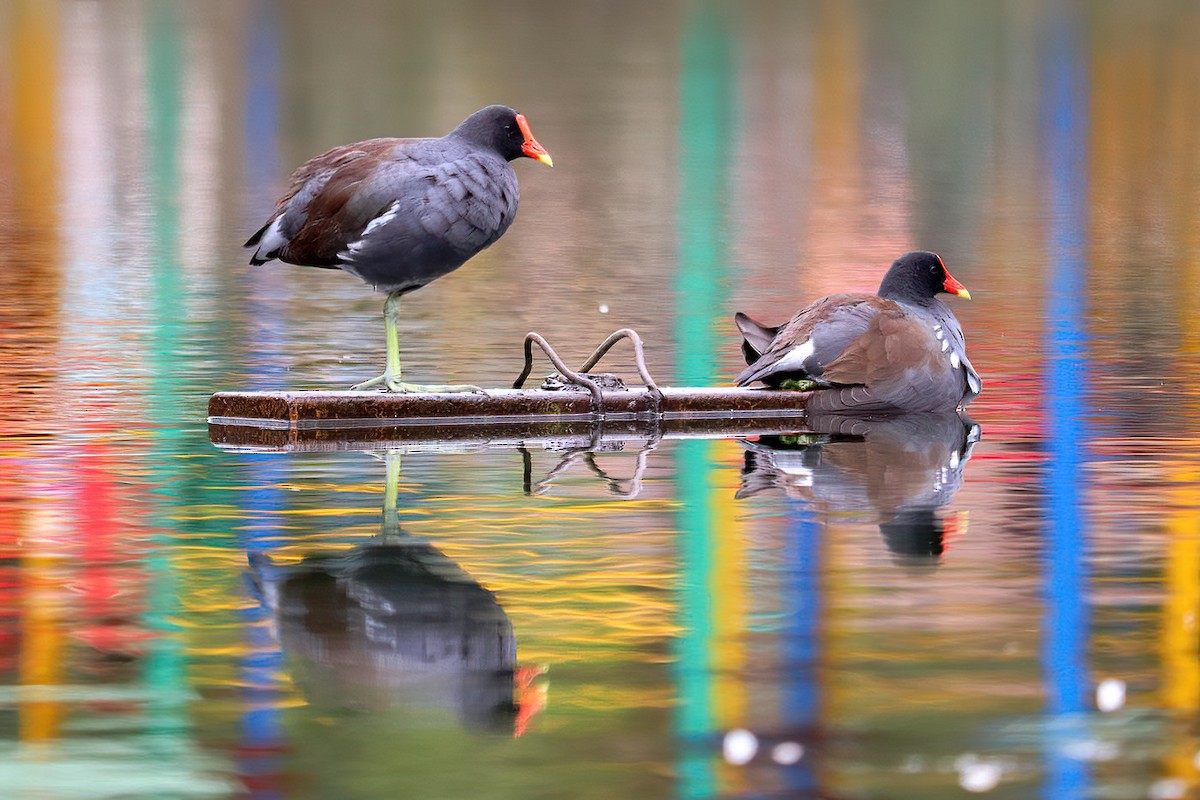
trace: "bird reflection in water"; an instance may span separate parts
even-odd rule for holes
[[[251,574],[261,602],[272,615],[280,645],[288,656],[295,682],[313,705],[368,710],[399,708],[414,712],[452,711],[462,726],[471,730],[522,735],[531,717],[544,705],[544,687],[533,683],[540,669],[517,667],[513,627],[496,597],[432,544],[402,531],[395,511],[400,455],[389,453],[381,534],[347,551],[329,551],[310,555],[297,564],[277,564],[266,554],[250,554]]]
[[[790,496],[813,502],[823,512],[860,514],[875,512],[886,545],[895,556],[910,562],[938,562],[946,546],[946,541],[965,527],[958,515],[947,516],[943,512],[961,485],[965,465],[982,432],[979,426],[963,414],[951,412],[910,414],[876,419],[817,414],[806,421],[810,432],[785,436],[765,436],[745,443],[742,484],[736,496],[742,499],[776,487]]]

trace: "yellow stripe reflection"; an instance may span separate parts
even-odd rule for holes
[[[1163,610],[1162,642],[1163,702],[1168,709],[1178,711],[1181,719],[1195,719],[1200,712],[1200,589],[1200,470],[1190,465],[1179,465],[1171,477],[1175,484],[1168,523],[1169,541],[1167,549],[1164,581],[1167,597]],[[1180,736],[1173,750],[1166,758],[1167,774],[1174,778],[1183,779],[1192,792],[1200,786],[1200,766],[1192,737]]]

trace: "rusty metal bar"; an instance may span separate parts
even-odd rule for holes
[[[439,447],[454,443],[474,445],[496,443],[570,439],[575,447],[594,450],[601,428],[616,436],[636,436],[652,441],[673,428],[682,435],[758,433],[769,420],[769,432],[795,430],[809,398],[806,393],[734,388],[660,388],[648,371],[641,336],[626,327],[610,334],[577,370],[570,369],[547,341],[534,331],[524,339],[524,367],[511,389],[495,389],[482,393],[303,392],[220,392],[210,397],[209,418],[211,440],[222,447],[276,450],[361,448],[370,443]],[[622,339],[630,340],[643,388],[625,388],[619,379],[603,383],[587,373]],[[565,388],[521,389],[532,370],[534,344],[539,347],[569,385]]]
[[[805,393],[741,389],[664,389],[661,404],[646,391],[605,391],[606,418],[600,419],[593,413],[590,393],[534,390],[491,390],[487,396],[473,393],[437,394],[400,394],[349,392],[234,392],[213,394],[209,404],[210,439],[223,448],[274,451],[352,449],[404,446],[432,449],[565,441],[576,447],[594,446],[598,429],[606,441],[793,432],[804,429]]]
[[[678,420],[696,428],[705,420],[719,425],[766,419],[792,420],[803,415],[808,393],[736,388],[660,388],[647,370],[641,337],[629,327],[614,331],[598,346],[578,370],[571,370],[544,338],[532,331],[524,339],[524,367],[511,389],[455,393],[321,392],[218,392],[209,399],[209,420],[213,441],[230,446],[295,447],[301,442],[323,443],[408,440],[417,441],[493,440],[503,436],[519,441],[528,436],[606,422],[633,421],[650,424],[652,428]],[[626,388],[618,379],[602,383],[587,373],[622,339],[630,339],[643,388]],[[536,343],[570,386],[564,389],[548,386],[538,389],[521,389],[532,371],[532,346]]]
[[[518,423],[529,420],[552,421],[592,420],[596,418],[591,393],[564,391],[495,389],[485,393],[459,393],[397,394],[378,392],[218,392],[209,399],[209,421],[225,425],[283,429],[428,426],[480,426]],[[661,400],[644,389],[602,390],[604,408],[608,419],[735,419],[761,417],[793,417],[803,415],[808,393],[738,388],[671,388],[659,389]]]

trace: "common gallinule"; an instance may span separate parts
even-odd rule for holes
[[[749,366],[735,380],[740,387],[760,380],[774,388],[814,390],[808,411],[861,414],[952,410],[973,400],[981,391],[982,381],[967,358],[963,332],[952,310],[935,296],[943,292],[971,298],[966,288],[948,273],[941,258],[932,252],[916,251],[900,256],[886,273],[877,294],[835,294],[812,303],[782,327],[767,327],[738,312],[735,320],[744,337],[742,348]]]
[[[493,105],[477,111],[442,138],[378,138],[337,147],[307,162],[293,173],[287,193],[278,202],[274,214],[244,245],[255,249],[250,261],[253,266],[277,259],[290,264],[344,270],[388,294],[384,309],[387,343],[386,369],[382,375],[351,387],[356,390],[379,388],[394,392],[475,390],[468,386],[427,386],[401,383],[397,325],[400,297],[457,268],[499,238],[513,222],[520,198],[516,176],[508,162],[523,156],[554,166],[550,155],[534,137],[525,118],[507,106]]]
[[[965,466],[982,434],[980,426],[959,411],[883,415],[874,417],[827,414],[809,415],[805,422],[807,433],[788,436],[763,436],[743,442],[744,462],[738,499],[747,498],[772,489],[780,489],[787,496],[812,502],[821,515],[836,514],[842,519],[875,518],[889,550],[910,563],[935,562],[945,546],[945,535],[959,527],[960,515],[945,512],[963,482]]]
[[[324,551],[294,563],[278,563],[260,550],[248,557],[259,601],[274,619],[273,629],[293,663],[291,675],[310,702],[319,705],[377,709],[396,708],[453,711],[467,728],[511,732],[519,711],[515,702],[516,645],[511,622],[493,594],[435,547],[413,535],[398,541],[371,540],[348,551]]]

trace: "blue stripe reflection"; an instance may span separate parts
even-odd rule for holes
[[[784,663],[781,676],[784,686],[781,711],[783,719],[782,729],[796,734],[813,732],[819,724],[820,699],[819,674],[821,620],[821,527],[813,510],[807,503],[794,501],[789,504],[785,563],[789,564],[788,581],[782,592],[787,611],[783,640]],[[819,787],[813,759],[807,755],[796,765],[784,767],[784,783],[790,791],[810,793]]]
[[[1048,800],[1067,800],[1088,796],[1092,777],[1087,762],[1071,755],[1068,744],[1087,736],[1086,719],[1089,679],[1087,657],[1089,625],[1085,454],[1088,440],[1085,399],[1087,389],[1085,312],[1087,267],[1086,262],[1087,194],[1088,84],[1080,38],[1082,20],[1065,9],[1047,33],[1042,104],[1048,180],[1049,243],[1049,284],[1047,288],[1045,410],[1048,462],[1044,478],[1045,558],[1045,613],[1041,656],[1046,685],[1045,781],[1042,794]]]

